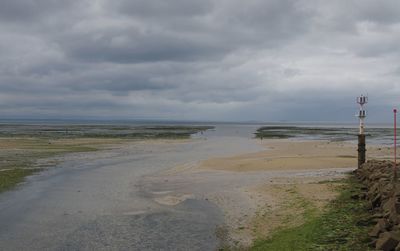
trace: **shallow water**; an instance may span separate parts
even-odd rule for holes
[[[174,143],[135,143],[97,152],[66,155],[61,158],[62,162],[55,167],[28,178],[26,182],[15,190],[0,195],[0,250],[214,250],[218,244],[215,234],[216,226],[222,223],[222,214],[216,206],[205,200],[189,199],[175,206],[160,205],[147,195],[146,187],[143,181],[146,176],[153,175],[176,166],[213,157],[258,151],[262,147],[251,137],[257,126],[247,125],[218,125],[215,130],[208,131],[202,134],[195,135],[193,140]]]

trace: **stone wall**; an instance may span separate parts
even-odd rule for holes
[[[394,182],[393,175],[393,162],[389,161],[383,161],[371,160],[364,164],[354,172],[356,176],[364,185],[360,197],[368,201],[368,210],[370,210],[376,223],[369,233],[370,237],[375,240],[370,244],[378,250],[391,251],[393,250],[400,251],[400,182]]]

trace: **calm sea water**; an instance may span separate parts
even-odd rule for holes
[[[194,138],[209,137],[213,138],[218,137],[230,136],[235,137],[245,137],[250,138],[255,137],[254,133],[261,127],[266,126],[282,127],[281,131],[288,133],[295,139],[304,140],[315,140],[348,141],[357,142],[358,126],[357,120],[352,123],[305,122],[287,123],[230,123],[208,122],[192,122],[170,121],[107,121],[85,120],[0,120],[0,133],[7,133],[11,130],[25,130],[31,124],[33,128],[39,125],[44,125],[48,127],[54,126],[55,127],[70,126],[74,125],[91,126],[91,130],[97,126],[101,127],[102,132],[106,131],[107,125],[114,126],[128,126],[133,128],[144,126],[200,126],[213,126],[216,128],[199,134],[193,135]],[[393,144],[393,129],[391,124],[385,124],[367,123],[366,130],[367,138],[367,142],[374,144],[378,144],[389,145]],[[297,127],[311,129],[315,128],[319,130],[307,130],[309,133],[299,130],[291,131],[283,127]],[[9,125],[20,125],[20,129]],[[330,129],[326,131],[320,129]]]

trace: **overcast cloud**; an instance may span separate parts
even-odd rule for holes
[[[340,1],[308,0],[301,1],[287,0],[125,0],[0,0],[0,116],[4,118],[85,118],[110,119],[141,119],[261,121],[295,120],[300,121],[353,121],[356,108],[354,102],[355,96],[365,92],[370,95],[369,120],[385,122],[389,120],[391,108],[396,105],[400,106],[400,0],[344,0]]]

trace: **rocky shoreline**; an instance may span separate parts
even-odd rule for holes
[[[400,251],[400,186],[399,181],[394,182],[393,162],[389,161],[384,161],[370,160],[355,171],[356,177],[362,182],[363,186],[359,194],[354,195],[355,199],[364,199],[368,201],[367,209],[372,213],[372,220],[376,223],[369,233],[369,235],[372,239],[370,246],[376,250],[391,251]]]

